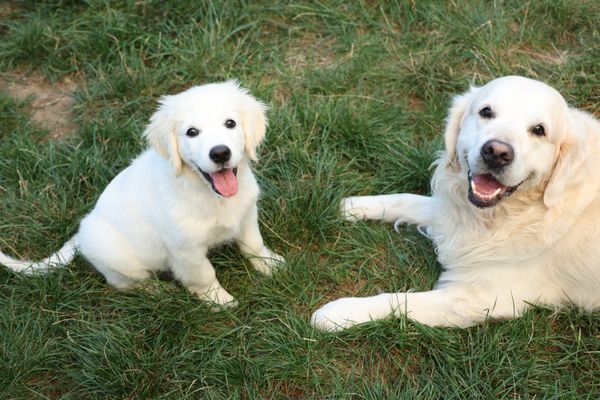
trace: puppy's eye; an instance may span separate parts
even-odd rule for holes
[[[483,118],[487,119],[491,119],[493,117],[493,113],[491,108],[488,106],[486,106],[479,111],[479,115]]]
[[[531,129],[531,131],[534,135],[539,136],[545,136],[546,134],[544,126],[540,124],[537,125]]]
[[[193,137],[197,136],[200,132],[199,130],[193,127],[191,127],[186,131],[186,135],[189,137]]]
[[[225,127],[229,129],[234,129],[232,128],[236,127],[236,123],[235,121],[231,119],[227,119],[225,122]]]

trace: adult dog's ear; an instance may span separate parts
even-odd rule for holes
[[[549,208],[544,221],[548,229],[545,239],[547,244],[551,244],[567,233],[576,220],[597,196],[600,188],[600,170],[597,166],[597,160],[600,150],[600,123],[590,115],[582,111],[571,108],[566,133],[558,148],[557,160],[553,171],[545,187],[543,197],[544,205]]]
[[[171,96],[163,96],[159,101],[159,107],[155,113],[151,116],[149,124],[143,133],[143,135],[148,141],[151,146],[160,154],[171,162],[175,169],[176,176],[181,175],[183,164],[179,151],[178,141],[176,131],[175,122],[167,111],[169,102]]]
[[[446,122],[444,135],[445,145],[449,163],[453,166],[458,166],[458,162],[456,154],[456,149],[458,137],[465,117],[472,98],[479,88],[472,86],[468,91],[460,95],[455,96],[452,101],[452,104],[449,110]]]
[[[257,148],[264,139],[266,133],[267,123],[266,111],[268,107],[263,103],[257,100],[244,89],[240,88],[240,105],[239,110],[242,120],[242,128],[244,133],[245,151],[249,159],[253,161],[257,161]]]

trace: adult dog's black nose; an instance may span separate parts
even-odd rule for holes
[[[480,153],[486,165],[494,169],[498,169],[510,164],[514,159],[514,149],[510,144],[497,140],[488,140],[482,147]]]
[[[216,163],[224,163],[230,160],[231,156],[231,151],[228,146],[223,145],[219,145],[214,147],[209,151],[209,158]]]

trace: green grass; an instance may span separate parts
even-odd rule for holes
[[[79,83],[74,110],[78,134],[55,141],[29,118],[27,101],[19,102],[0,91],[0,247],[7,251],[32,258],[45,257],[76,231],[79,219],[89,211],[107,183],[145,146],[140,135],[160,95],[174,93],[195,84],[237,78],[270,106],[268,136],[255,169],[263,190],[259,217],[266,243],[287,258],[288,267],[272,278],[260,277],[232,246],[211,254],[222,284],[241,301],[239,308],[215,314],[172,281],[159,281],[150,290],[112,291],[80,257],[67,268],[43,277],[23,277],[0,268],[0,398],[184,398],[231,399],[536,398],[600,398],[600,316],[568,308],[558,313],[537,308],[518,320],[463,329],[432,329],[402,319],[377,322],[334,335],[317,332],[307,322],[311,312],[327,300],[348,295],[370,295],[381,291],[428,290],[440,274],[431,245],[411,227],[396,234],[391,226],[375,223],[344,224],[336,214],[338,200],[347,195],[400,192],[429,193],[430,162],[442,145],[441,131],[451,95],[503,74],[521,74],[546,81],[562,92],[571,104],[597,114],[600,110],[600,7],[596,1],[399,1],[257,2],[244,1],[49,1],[9,1],[0,5],[0,70],[20,74],[39,72],[54,82],[68,76]]]

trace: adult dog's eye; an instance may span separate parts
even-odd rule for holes
[[[189,137],[194,137],[198,135],[200,133],[199,130],[193,127],[191,127],[186,131],[186,135]]]
[[[479,111],[479,115],[483,118],[490,119],[493,117],[493,113],[491,108],[488,106],[486,106]]]
[[[539,136],[544,136],[546,135],[544,126],[540,124],[539,124],[534,127],[533,127],[531,131],[534,135]]]
[[[227,119],[225,122],[225,127],[229,129],[233,129],[236,125],[236,123],[235,121],[231,119]]]

